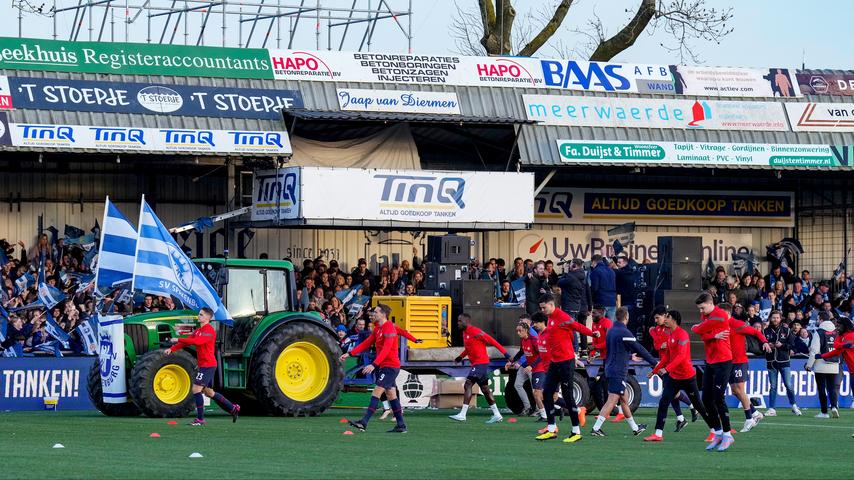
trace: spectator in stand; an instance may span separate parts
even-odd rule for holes
[[[836,327],[833,322],[823,316],[819,327],[813,335],[809,347],[808,361],[805,366],[805,370],[814,372],[817,387],[821,413],[817,414],[815,418],[839,418],[838,405],[838,394],[842,378],[838,356],[827,359],[816,358],[817,355],[826,353],[834,349],[834,343],[837,337]],[[829,406],[831,414],[827,415]]]
[[[629,260],[628,256],[622,254],[618,256],[616,261],[617,267],[614,272],[615,274],[615,282],[616,292],[620,299],[620,304],[628,309],[630,318],[633,318],[634,307],[635,303],[632,298],[634,290],[634,281],[635,273],[629,264]]]
[[[755,301],[748,305],[747,310],[747,318],[745,321],[752,326],[755,322],[762,322],[762,320],[759,316],[758,312],[759,302]],[[761,331],[763,328],[760,328]]]
[[[425,277],[424,273],[420,270],[416,270],[413,274],[411,283],[414,285],[415,290],[424,289],[424,282]]]
[[[780,264],[775,264],[771,272],[767,275],[764,278],[766,284],[766,288],[770,291],[776,289],[776,285],[778,282],[783,284],[785,289],[786,277],[791,275],[790,269],[785,272],[783,272]]]
[[[492,282],[493,286],[493,292],[500,293],[500,287],[499,276],[497,272],[497,264],[493,260],[489,260],[486,264],[480,274],[479,280],[487,280]],[[493,298],[498,295],[493,294]]]
[[[792,383],[790,357],[790,352],[793,341],[790,330],[782,321],[782,313],[778,311],[772,311],[769,318],[769,326],[765,328],[763,332],[771,347],[771,351],[765,354],[770,386],[768,408],[764,416],[776,416],[776,405],[778,383],[781,375],[786,391],[787,397],[791,405],[792,412],[797,416],[801,416],[801,411],[797,406]]]
[[[602,305],[605,307],[606,317],[611,319],[615,318],[616,310],[616,276],[614,270],[608,266],[607,260],[597,253],[591,260],[590,285],[593,304]]]
[[[750,274],[745,273],[742,277],[741,285],[736,289],[737,303],[741,303],[742,305],[749,304],[759,296],[759,290],[752,283],[752,278]]]
[[[737,320],[746,321],[748,320],[748,316],[742,304],[738,303],[732,305],[732,311],[731,316]]]
[[[554,268],[554,264],[552,260],[547,260],[544,265],[545,265],[545,270],[549,285],[552,286],[557,285],[558,279],[558,275]]]
[[[388,285],[389,293],[391,295],[403,295],[405,292],[405,288],[406,284],[401,277],[400,272],[400,267],[396,268],[393,268],[390,273]]]
[[[496,261],[496,270],[499,276],[499,282],[503,283],[507,279],[508,275],[506,268],[506,264],[504,258],[498,258]]]
[[[726,273],[725,269],[721,266],[717,266],[715,273],[715,278],[710,282],[710,287],[715,289],[715,303],[722,303],[726,302],[728,293],[731,287],[728,283],[730,280]]]
[[[812,295],[815,288],[815,286],[812,282],[810,272],[807,270],[803,270],[800,278],[802,281],[803,288],[807,295]]]
[[[372,281],[374,275],[367,268],[367,262],[363,257],[358,260],[357,268],[353,270],[351,275],[352,279],[352,285],[358,285],[363,284],[365,280]],[[370,291],[370,286],[367,290]]]
[[[312,294],[314,291],[314,279],[311,277],[306,277],[303,282],[304,286],[301,290],[300,303],[301,309],[304,311],[308,311],[308,307],[311,300]]]
[[[525,268],[524,263],[521,258],[517,258],[518,261],[514,262],[514,270],[510,273],[509,278],[511,282],[515,281],[519,279],[524,279],[526,276],[526,272]]]
[[[793,322],[790,326],[794,340],[792,345],[791,356],[795,358],[806,358],[809,353],[811,337],[809,330],[802,328],[801,324],[797,322]]]
[[[405,296],[414,296],[417,294],[417,290],[414,285],[410,283],[406,285],[405,290]]]
[[[539,311],[539,299],[542,295],[551,292],[545,270],[545,262],[540,261],[535,264],[532,272],[529,272],[525,278],[526,290],[526,311],[530,316]]]
[[[507,280],[504,280],[501,285],[501,294],[498,300],[500,302],[507,303],[511,303],[515,302],[515,295],[511,287],[511,283]]]

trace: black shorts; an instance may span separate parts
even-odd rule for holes
[[[401,369],[389,367],[381,367],[375,370],[376,382],[376,386],[388,389],[396,387],[396,379]]]
[[[743,383],[747,381],[748,363],[738,363],[732,365],[732,369],[729,380],[729,384],[734,384]]]
[[[624,395],[626,387],[625,381],[625,377],[606,377],[607,381],[607,389],[609,394]]]
[[[196,385],[204,387],[212,387],[213,381],[217,366],[212,367],[201,367],[197,369],[193,382]]]
[[[542,390],[544,389],[546,373],[544,372],[531,372],[531,385],[533,390]]]
[[[489,380],[489,364],[483,364],[481,365],[473,365],[470,371],[467,376],[467,379],[478,385],[483,388],[488,386]]]

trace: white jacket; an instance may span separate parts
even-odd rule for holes
[[[819,359],[815,359],[815,354],[821,353],[821,345],[820,347],[821,338],[817,330],[813,334],[810,344],[810,355],[806,365],[816,373],[831,374],[838,374],[840,365],[837,363],[833,363]],[[835,331],[835,327],[833,323],[829,321],[823,321],[819,326],[819,330],[824,330],[827,334],[831,334]]]

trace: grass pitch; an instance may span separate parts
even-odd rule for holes
[[[345,437],[346,424],[338,423],[343,418],[359,419],[362,410],[334,409],[316,418],[241,417],[235,425],[225,414],[210,414],[207,427],[186,427],[187,419],[179,419],[177,425],[167,425],[167,419],[105,417],[96,412],[34,412],[0,413],[0,450],[6,460],[0,478],[55,479],[74,478],[310,478],[314,479],[403,478],[532,479],[581,478],[682,479],[795,478],[854,479],[854,410],[842,410],[842,419],[814,419],[815,409],[806,410],[803,417],[795,417],[783,409],[779,417],[766,419],[752,432],[735,435],[736,443],[728,453],[705,452],[703,440],[707,433],[701,420],[675,435],[672,417],[665,427],[665,443],[648,445],[630,434],[627,424],[605,424],[606,438],[587,436],[594,417],[589,415],[583,441],[570,446],[559,441],[535,442],[535,430],[543,425],[527,418],[495,425],[484,425],[489,410],[471,412],[467,423],[459,424],[446,418],[452,411],[406,412],[409,434],[385,434],[394,422],[373,420],[367,432]],[[653,409],[640,409],[636,418],[652,427]],[[562,438],[569,430],[569,418],[560,425]],[[733,411],[739,429],[743,420],[741,411]],[[187,458],[194,451],[202,454],[204,458]],[[160,438],[149,438],[152,432],[160,433]],[[61,442],[63,449],[51,448]]]

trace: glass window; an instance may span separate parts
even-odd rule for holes
[[[270,312],[286,311],[288,308],[288,293],[287,289],[288,281],[287,271],[281,270],[267,270],[268,307]]]
[[[265,310],[264,301],[263,277],[261,272],[256,269],[239,269],[232,267],[229,270],[229,280],[227,292],[227,308],[232,317],[244,317],[254,315]]]

